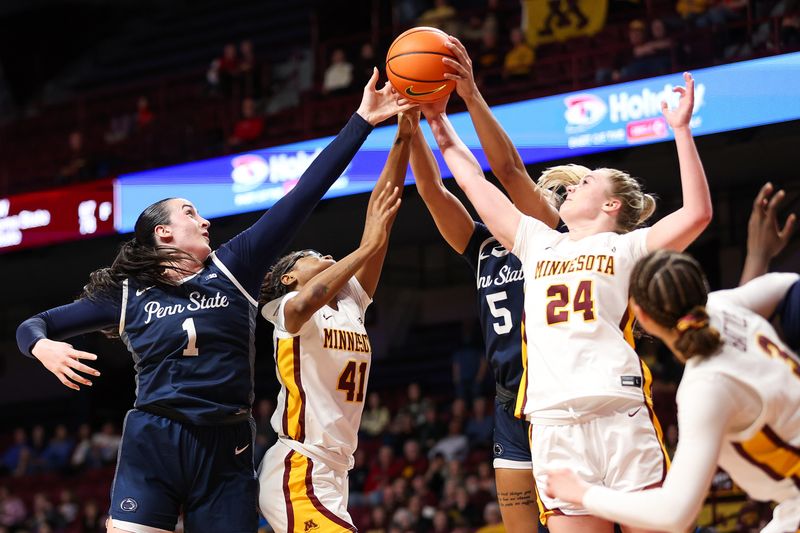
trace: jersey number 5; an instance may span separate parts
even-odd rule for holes
[[[551,325],[568,321],[569,319],[569,311],[567,308],[570,301],[570,291],[567,285],[560,284],[549,286],[546,293],[549,300],[546,310],[546,316],[547,324]],[[582,312],[584,321],[590,321],[595,319],[594,305],[591,280],[583,280],[578,285],[572,303],[573,312],[577,313]]]
[[[364,391],[367,367],[368,362],[363,362],[359,363],[354,360],[349,360],[339,377],[337,389],[346,392],[346,401],[351,402],[363,402],[364,398]]]
[[[503,322],[493,322],[493,328],[498,335],[501,335],[509,333],[513,327],[512,318],[510,311],[504,307],[498,307],[496,303],[504,301],[507,299],[507,293],[504,291],[486,295],[487,304],[493,317],[500,319]]]

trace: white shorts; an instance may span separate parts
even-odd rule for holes
[[[357,531],[347,510],[348,492],[348,475],[346,471],[336,471],[321,462],[313,460],[293,450],[279,439],[266,453],[258,470],[259,492],[259,508],[271,527],[277,532],[313,531],[319,533],[346,531]]]
[[[666,476],[669,460],[662,442],[662,433],[655,416],[644,402],[639,404],[628,404],[627,409],[615,409],[604,415],[591,418],[584,422],[562,425],[531,424],[531,452],[541,521],[546,524],[547,517],[555,514],[578,515],[589,515],[588,511],[581,506],[547,496],[544,492],[548,470],[571,469],[581,478],[591,484],[598,484],[612,489],[630,492],[660,486]]]
[[[794,532],[800,530],[800,498],[793,498],[793,499],[785,501],[776,506],[773,511],[773,518],[761,531],[761,533],[779,533]]]

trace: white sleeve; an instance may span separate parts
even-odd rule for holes
[[[274,325],[276,329],[278,329],[283,332],[287,332],[285,322],[284,310],[286,302],[300,294],[296,291],[289,293],[278,299],[273,300],[262,307],[261,313],[263,317]]]
[[[347,286],[351,296],[355,300],[361,311],[363,320],[363,316],[366,310],[373,300],[365,291],[356,277],[354,275],[349,281]]]
[[[646,227],[635,230],[628,233],[622,234],[618,237],[618,246],[624,246],[627,250],[626,255],[632,258],[633,263],[637,261],[648,253],[646,241],[650,228]]]
[[[553,233],[560,235],[560,233],[552,229],[537,219],[529,216],[522,215],[516,231],[513,249],[510,251],[522,261],[524,261],[534,243],[539,240],[537,245],[541,245],[541,237]]]
[[[800,279],[800,275],[793,273],[769,273],[758,277],[737,288],[713,292],[709,296],[714,298],[723,299],[728,302],[748,309],[767,319],[771,317],[780,302],[794,283]]]
[[[732,380],[701,377],[682,384],[679,390],[679,405],[678,418],[680,438],[673,462],[662,487],[638,492],[622,492],[595,485],[587,491],[583,499],[583,505],[592,514],[633,527],[666,531],[684,532],[691,526],[704,502],[704,498],[716,469],[721,445],[727,429],[737,410],[737,389],[742,386]]]

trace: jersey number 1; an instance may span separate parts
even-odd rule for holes
[[[197,338],[196,329],[194,323],[193,318],[187,318],[182,324],[182,329],[187,332],[188,338],[187,347],[183,351],[182,356],[199,356],[199,351],[196,344]]]
[[[346,392],[346,401],[351,402],[363,402],[364,398],[364,390],[367,366],[367,362],[361,362],[358,366],[358,370],[356,370],[357,362],[354,360],[350,360],[341,373],[338,382],[337,389]]]

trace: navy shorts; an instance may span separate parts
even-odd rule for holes
[[[120,446],[117,469],[112,487],[110,515],[113,519],[173,531],[179,515],[183,511],[186,531],[241,533],[256,533],[258,520],[257,509],[258,487],[253,458],[253,427],[250,421],[221,426],[199,426],[187,424],[135,409],[127,412]]]
[[[514,417],[513,413],[506,410],[507,405],[496,401],[495,408],[494,447],[493,445],[494,468],[532,469],[529,439],[529,423],[525,420]]]

